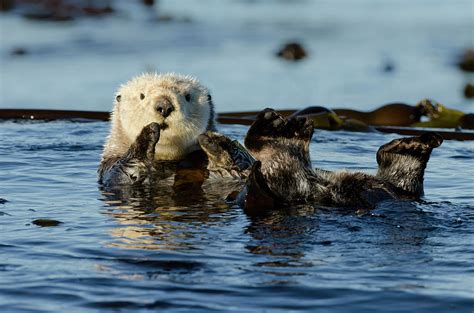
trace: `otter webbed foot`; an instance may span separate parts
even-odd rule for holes
[[[245,146],[251,151],[256,153],[269,145],[275,145],[279,143],[300,145],[304,147],[309,147],[309,144],[313,135],[313,124],[306,118],[300,117],[289,119],[286,118],[274,110],[267,108],[258,114],[255,121],[249,129],[245,138]]]
[[[283,150],[294,155],[305,162],[310,167],[309,146],[313,133],[313,124],[306,118],[297,118],[287,119],[274,110],[267,108],[258,114],[255,121],[248,130],[244,143],[247,148],[256,158],[263,161],[267,158],[272,158],[271,152],[275,150]]]
[[[134,142],[123,156],[114,158],[107,159],[102,161],[98,171],[99,175],[99,182],[105,185],[112,185],[129,184],[142,183],[148,181],[151,176],[155,151],[155,147],[160,137],[160,126],[156,123],[151,123],[144,127]]]
[[[388,143],[381,146],[377,152],[378,171],[376,177],[392,184],[398,189],[400,196],[403,196],[416,198],[422,196],[424,192],[423,188],[424,174],[425,170],[433,149],[439,147],[444,140],[440,134],[433,132],[427,132],[420,136],[412,137],[407,137],[393,140]]]

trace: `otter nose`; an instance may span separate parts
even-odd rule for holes
[[[163,98],[159,100],[156,106],[156,108],[157,112],[163,116],[165,118],[169,116],[174,109],[174,107],[170,99],[166,98]]]

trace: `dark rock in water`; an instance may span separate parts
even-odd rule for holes
[[[464,96],[469,99],[474,98],[474,85],[470,83],[467,83],[464,88]]]
[[[13,9],[14,5],[14,0],[0,0],[0,11],[1,11],[5,12],[10,10]]]
[[[287,43],[277,54],[277,56],[283,58],[287,60],[296,61],[300,60],[306,57],[307,55],[306,51],[305,50],[299,43],[293,42],[291,43]]]
[[[38,226],[43,227],[53,227],[63,223],[61,221],[49,219],[37,219],[32,222],[32,223]]]
[[[157,17],[157,21],[160,22],[171,22],[175,20],[175,17],[171,16],[173,15],[169,15],[163,14],[165,15],[161,15]]]
[[[87,7],[83,7],[82,10],[83,13],[88,16],[94,16],[96,17],[116,12],[115,11],[111,6],[100,7],[96,7],[88,6]]]
[[[3,204],[9,201],[5,200],[7,199],[0,198],[0,204]]]
[[[98,4],[93,1],[81,1],[84,3],[78,2],[74,3],[70,1],[41,1],[38,6],[28,6],[26,12],[22,14],[26,18],[41,21],[54,21],[58,22],[65,21],[69,21],[79,17],[99,17],[113,13],[115,11],[110,4],[110,1],[102,1]]]
[[[461,59],[458,64],[461,70],[470,72],[474,72],[474,50],[472,49],[467,49]]]
[[[178,17],[171,15],[167,14],[163,14],[158,16],[154,19],[155,22],[162,23],[178,22],[179,23],[189,23],[193,21],[190,17]]]
[[[147,6],[153,6],[155,1],[153,0],[142,0],[143,4]]]
[[[388,73],[392,72],[395,70],[395,66],[394,63],[390,62],[386,62],[383,67],[383,72]]]
[[[29,53],[28,52],[26,49],[21,47],[16,47],[18,48],[14,48],[11,52],[11,55],[16,56],[23,56]]]
[[[464,129],[474,129],[474,113],[469,113],[471,114],[466,114],[462,116],[459,120],[459,126]]]
[[[47,21],[62,22],[69,21],[73,20],[73,16],[68,14],[60,14],[44,12],[29,12],[31,13],[26,13],[22,16],[28,19],[42,21]]]

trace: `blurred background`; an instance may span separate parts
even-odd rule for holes
[[[26,108],[105,111],[111,110],[113,95],[120,84],[145,71],[174,72],[194,75],[210,88],[218,112],[254,110],[270,106],[276,108],[300,108],[308,106],[345,107],[361,110],[371,110],[383,104],[397,101],[415,104],[423,98],[432,98],[451,107],[466,111],[474,111],[473,97],[472,48],[474,44],[474,0],[189,0],[91,0],[87,1],[71,0],[0,0],[0,108]],[[289,43],[293,43],[284,51],[280,51]]]

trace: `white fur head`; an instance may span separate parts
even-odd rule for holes
[[[120,133],[127,138],[116,138],[116,140],[126,140],[131,144],[145,126],[153,122],[158,123],[161,127],[160,139],[156,146],[155,159],[160,160],[175,160],[182,159],[189,152],[198,149],[197,140],[198,135],[213,127],[214,110],[208,90],[193,77],[170,73],[166,74],[148,73],[132,79],[120,87],[116,94],[112,117],[112,133],[109,139],[113,139],[114,126],[120,128]]]

